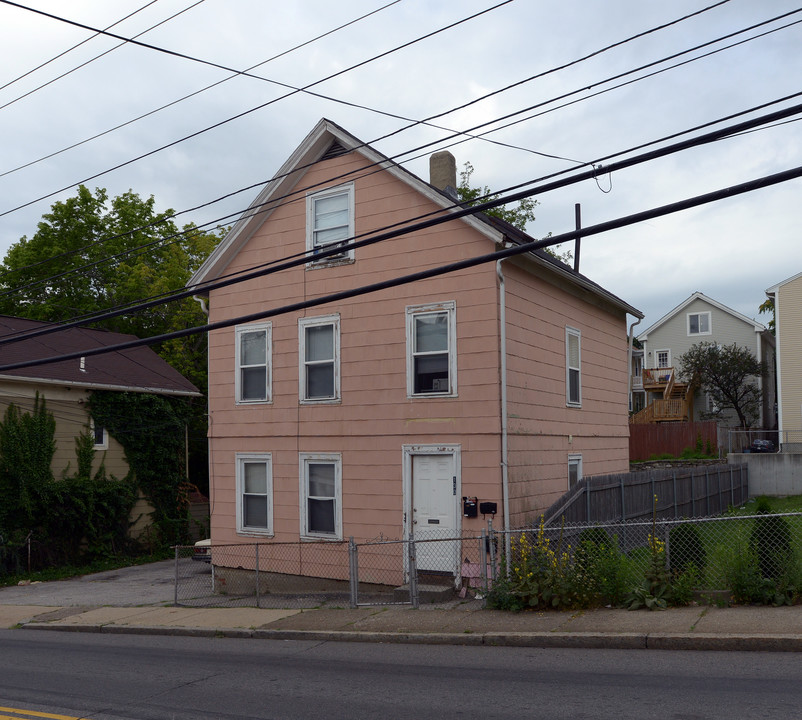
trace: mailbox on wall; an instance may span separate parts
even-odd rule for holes
[[[477,517],[478,513],[478,506],[477,508],[478,500],[476,497],[463,497],[463,513],[464,517],[472,518]]]
[[[495,515],[497,512],[497,502],[482,502],[479,506],[479,510],[482,515]]]

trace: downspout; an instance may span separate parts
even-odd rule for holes
[[[761,398],[760,411],[760,416],[759,420],[762,428],[765,428],[766,400],[764,390],[763,374],[762,372],[758,379],[758,386]],[[757,342],[756,341],[757,355],[757,359],[761,364],[763,361],[763,338],[760,330],[756,330]]]
[[[506,308],[505,281],[502,269],[502,260],[498,260],[496,267],[499,280],[499,312],[500,334],[500,381],[501,403],[501,462],[502,484],[503,524],[505,539],[505,558],[510,558],[510,525],[509,502],[508,453],[508,421],[507,398],[506,327]]]
[[[206,303],[205,299],[199,296],[195,295],[196,296],[192,296],[192,299],[199,303],[201,307],[202,312],[208,317],[209,313]]]
[[[211,516],[214,508],[213,489],[214,485],[212,471],[212,454],[210,438],[211,422],[211,413],[209,412],[208,397],[208,386],[207,388],[207,442],[209,486],[208,485],[209,501],[209,531],[208,535],[211,539]],[[195,295],[191,298],[199,303],[202,311],[208,318],[209,314],[209,310],[205,298]],[[187,429],[186,445],[187,459],[187,473],[189,473],[188,427]],[[207,351],[207,379],[209,372],[209,356]],[[207,341],[207,350],[208,348],[208,339]]]
[[[632,360],[634,336],[634,328],[641,322],[642,318],[639,318],[630,325],[628,343],[628,406],[632,399],[632,384],[633,380],[632,371]]]

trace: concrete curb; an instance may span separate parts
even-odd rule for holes
[[[297,630],[147,626],[105,624],[75,625],[31,622],[22,625],[21,629],[114,634],[149,635],[192,637],[307,641],[322,642],[356,642],[435,645],[580,649],[593,649],[702,651],[802,652],[802,635],[787,636],[769,635],[738,635],[653,633],[531,632],[442,633]]]

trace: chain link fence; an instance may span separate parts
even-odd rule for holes
[[[594,581],[630,590],[640,584],[653,566],[656,552],[671,578],[684,578],[684,587],[700,596],[734,598],[739,602],[761,602],[783,593],[802,594],[802,512],[599,523],[581,523],[524,528],[505,533],[492,528],[459,537],[433,537],[337,542],[263,543],[210,546],[208,556],[200,561],[194,546],[175,547],[175,605],[198,607],[254,606],[268,608],[352,607],[368,605],[419,604],[487,594],[507,567],[514,567],[524,545],[530,553],[552,554],[568,574],[604,549],[605,564],[594,564],[594,572],[616,575]]]

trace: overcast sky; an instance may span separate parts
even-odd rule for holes
[[[492,0],[433,1],[417,0],[299,0],[281,3],[258,0],[69,0],[30,0],[26,5],[96,28],[109,28],[115,34],[210,63],[204,63],[120,41],[0,2],[0,255],[35,227],[52,203],[74,195],[77,184],[106,188],[112,197],[130,189],[145,197],[154,195],[159,209],[186,210],[270,178],[322,116],[367,142],[518,83],[515,87],[432,121],[446,130],[420,125],[374,143],[376,149],[399,160],[411,171],[428,180],[427,154],[453,144],[452,139],[416,152],[408,151],[482,125],[474,134],[513,125],[450,147],[460,168],[468,160],[475,167],[474,183],[498,190],[572,168],[802,91],[802,11],[690,53],[692,48],[797,9],[790,0],[685,0],[664,3],[624,0],[511,1],[494,8]],[[755,319],[766,288],[802,271],[800,179],[583,240],[580,271],[645,313],[642,331],[697,290]],[[537,219],[527,230],[536,237],[573,230],[575,204],[579,202],[585,227],[802,165],[800,123],[787,122],[538,195]],[[255,188],[179,218],[179,223],[231,222],[258,193]],[[712,9],[557,71],[552,70],[708,7]],[[798,96],[744,117],[749,118],[802,103]],[[280,55],[252,71],[265,79],[238,76],[216,66],[244,70]],[[317,97],[291,90],[312,85]],[[483,15],[437,32],[486,9]],[[775,30],[730,49],[721,48]],[[109,131],[149,112],[149,117]]]

